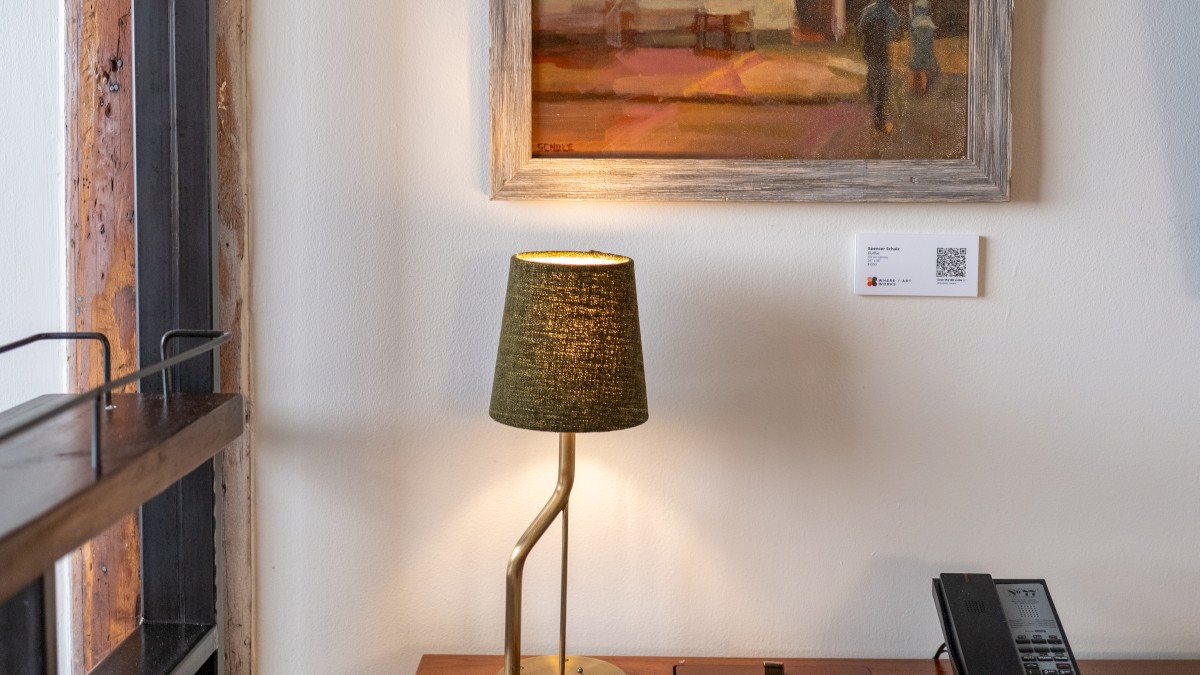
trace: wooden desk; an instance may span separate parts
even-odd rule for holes
[[[783,662],[789,675],[955,675],[952,666],[945,658],[936,662],[930,659],[767,659]],[[672,675],[674,666],[680,664],[698,667],[686,669],[697,675],[715,675],[723,669],[703,669],[704,665],[734,665],[749,666],[746,670],[730,671],[729,675],[761,673],[764,659],[643,657],[607,657],[600,657],[623,669],[626,675]],[[1179,660],[1084,660],[1079,663],[1082,675],[1200,675],[1200,660],[1185,661]],[[497,675],[504,662],[501,656],[437,655],[423,655],[415,675]]]

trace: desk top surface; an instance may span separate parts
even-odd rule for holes
[[[954,675],[953,668],[947,660],[934,661],[930,659],[765,659],[784,662],[787,675],[838,675],[856,673],[864,675]],[[686,664],[693,675],[717,675],[723,671],[731,675],[748,675],[761,672],[764,659],[730,658],[620,657],[600,657],[618,667],[628,675],[672,675],[674,666]],[[1081,660],[1080,669],[1084,675],[1200,675],[1200,660]],[[421,661],[415,675],[497,675],[503,663],[503,657],[496,655],[442,655],[426,654]],[[745,666],[745,670],[707,668],[703,666]]]

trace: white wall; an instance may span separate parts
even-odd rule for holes
[[[0,106],[0,129],[5,134],[0,146],[0,290],[0,345],[37,332],[63,330],[66,323],[65,297],[64,142],[62,3],[4,0],[0,15],[0,63],[7,64],[4,102]],[[0,356],[0,410],[45,393],[66,391],[65,345],[48,343],[30,346],[17,353]]]
[[[1073,645],[1081,656],[1200,656],[1200,433],[1200,143],[1198,139],[1200,5],[1190,0],[1135,1],[1019,0],[1014,56],[1015,198],[1006,205],[747,205],[490,202],[487,198],[487,3],[478,0],[250,3],[255,321],[260,647],[262,673],[411,673],[422,652],[498,653],[502,648],[503,580],[507,552],[553,489],[555,437],[507,428],[488,419],[487,407],[509,255],[536,248],[586,247],[628,254],[636,259],[652,419],[633,431],[581,436],[572,514],[571,651],[606,654],[863,655],[927,657],[940,641],[928,580],[942,570],[1048,578]],[[862,298],[850,295],[852,235],[870,231],[979,233],[985,237],[983,294],[979,299]],[[556,644],[557,530],[539,545],[527,576],[526,652],[548,652]]]

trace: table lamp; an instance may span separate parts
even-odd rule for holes
[[[507,568],[504,675],[562,675],[568,669],[578,675],[622,675],[621,669],[598,659],[566,655],[565,644],[567,569],[567,508],[574,477],[576,433],[619,430],[639,425],[648,419],[633,262],[624,256],[595,252],[546,251],[516,254],[511,262],[489,414],[493,419],[513,427],[559,433],[558,483],[549,501],[517,542]],[[533,547],[560,513],[562,525],[559,655],[520,659],[522,580],[524,564]]]

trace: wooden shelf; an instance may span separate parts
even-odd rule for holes
[[[0,602],[10,597],[45,572],[55,560],[79,546],[183,477],[241,435],[243,427],[243,399],[238,394],[174,394],[165,399],[162,395],[113,394],[113,408],[102,413],[101,453],[104,471],[99,480],[94,479],[90,461],[92,406],[77,407],[0,444]],[[0,413],[0,429],[11,426],[67,399],[68,395],[47,395]]]
[[[218,639],[215,627],[191,624],[143,624],[96,667],[91,670],[88,675],[151,675],[169,672],[173,675],[190,675],[197,672],[217,651]]]

